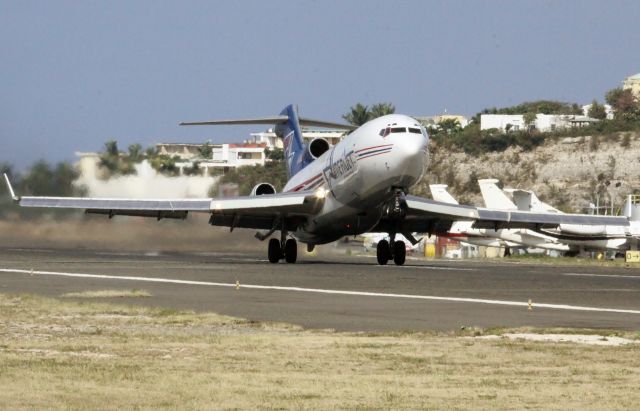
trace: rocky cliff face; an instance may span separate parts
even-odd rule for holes
[[[451,192],[461,203],[483,205],[476,179],[481,178],[498,178],[505,187],[535,190],[540,198],[565,211],[583,212],[590,203],[611,204],[612,199],[615,207],[622,207],[626,195],[640,189],[640,133],[623,132],[600,136],[550,139],[543,145],[528,152],[514,146],[503,152],[496,152],[475,156],[431,145],[431,166],[419,184],[413,189],[413,193],[430,197],[428,183],[448,184]]]

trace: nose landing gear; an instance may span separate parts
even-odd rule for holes
[[[394,190],[394,195],[390,202],[383,208],[383,216],[390,221],[389,234],[389,241],[385,240],[379,241],[377,247],[377,260],[380,265],[386,265],[389,260],[393,259],[394,263],[399,266],[404,264],[406,259],[406,250],[404,241],[395,241],[396,232],[397,234],[406,215],[407,207],[404,191],[398,188]]]

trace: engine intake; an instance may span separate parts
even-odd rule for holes
[[[252,196],[262,195],[269,194],[275,194],[276,190],[274,186],[268,183],[260,183],[256,185],[255,185],[252,190],[250,194]]]
[[[330,146],[329,142],[322,138],[316,138],[309,143],[308,147],[308,151],[312,158],[316,159],[329,150]]]

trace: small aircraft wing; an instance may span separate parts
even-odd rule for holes
[[[324,197],[310,191],[252,196],[194,199],[185,198],[173,199],[143,199],[109,198],[60,197],[38,196],[17,196],[14,191],[6,174],[5,179],[10,194],[13,200],[22,207],[31,207],[65,209],[79,209],[91,214],[104,214],[110,217],[118,215],[162,218],[185,219],[189,212],[211,213],[211,224],[215,225],[234,226],[250,228],[263,228],[276,218],[287,218],[304,217],[310,214],[321,205]]]
[[[628,226],[629,222],[626,217],[600,216],[581,214],[564,214],[542,213],[513,210],[502,210],[447,203],[414,196],[406,196],[407,213],[405,223],[410,225],[416,231],[432,232],[452,222],[461,220],[474,221],[473,227],[498,229],[503,228],[526,228],[535,229],[556,227],[561,224],[601,225],[620,226]]]

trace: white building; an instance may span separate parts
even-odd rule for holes
[[[525,131],[529,127],[542,132],[546,132],[553,131],[557,129],[572,127],[580,127],[594,123],[599,121],[597,119],[593,119],[586,116],[574,115],[542,114],[537,114],[536,118],[533,124],[529,126],[525,124],[524,115],[492,114],[482,114],[480,118],[480,126],[481,130],[497,129],[503,132],[508,131]]]
[[[328,130],[306,129],[302,129],[302,137],[306,144],[313,140],[318,138],[322,138],[328,141],[331,146],[336,144],[344,137],[345,132],[341,130]],[[277,137],[272,128],[264,132],[250,133],[251,139],[247,141],[249,143],[266,144],[267,148],[283,148],[283,143],[281,138]]]
[[[180,161],[176,163],[181,175],[184,173],[184,169],[192,167],[196,161],[199,168],[201,168],[205,176],[210,175],[223,173],[232,168],[249,165],[265,165],[267,143],[240,143],[210,144],[212,151],[211,157],[206,159],[201,158],[200,150],[206,145],[204,144],[172,143],[156,143],[159,154],[179,157]]]
[[[623,83],[623,89],[627,89],[631,90],[631,93],[638,99],[640,99],[640,73],[633,75],[626,78],[625,79]]]
[[[470,118],[462,115],[448,114],[441,114],[443,115],[427,116],[419,116],[413,117],[417,120],[425,127],[436,127],[441,121],[446,120],[457,120],[461,127],[461,128],[465,128],[471,122]]]

